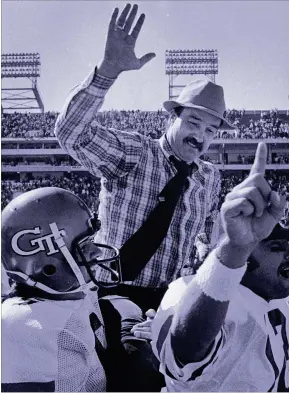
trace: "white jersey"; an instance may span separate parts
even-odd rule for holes
[[[167,390],[176,392],[227,391],[288,391],[289,385],[289,313],[288,298],[267,302],[248,289],[241,285],[230,303],[226,318],[222,328],[217,336],[209,354],[201,362],[183,364],[175,357],[171,343],[171,336],[169,332],[173,317],[174,307],[180,300],[193,276],[188,276],[179,279],[172,283],[164,297],[152,326],[153,339],[152,344],[155,353],[161,363],[160,370],[165,376]],[[273,324],[273,314],[280,316]]]
[[[95,349],[96,339],[105,349],[106,345],[103,323],[97,299],[97,292],[92,292],[83,299],[79,300],[60,301],[33,299],[26,301],[20,298],[13,298],[5,300],[2,306],[2,391],[85,391],[90,392],[105,391],[106,381],[104,370]]]

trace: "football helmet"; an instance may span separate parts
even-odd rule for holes
[[[121,272],[119,256],[119,251],[115,247],[104,244],[94,243],[93,236],[97,229],[97,220],[83,201],[71,192],[57,187],[45,187],[26,192],[12,200],[2,212],[2,263],[8,276],[15,281],[34,287],[51,294],[69,294],[79,292],[85,292],[87,288],[94,286],[106,287],[118,285],[121,280]],[[95,274],[97,269],[104,269],[110,272],[112,281],[110,285],[96,281]]]

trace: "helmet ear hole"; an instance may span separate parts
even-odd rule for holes
[[[46,265],[43,269],[43,273],[48,276],[51,276],[55,274],[56,272],[56,267],[53,265]]]

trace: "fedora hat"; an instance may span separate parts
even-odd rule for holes
[[[169,100],[164,102],[163,105],[167,112],[171,112],[174,108],[179,107],[186,107],[199,109],[217,117],[222,120],[222,122],[219,129],[224,130],[232,130],[237,129],[225,119],[226,110],[224,96],[224,92],[222,87],[207,80],[195,80],[190,83],[182,90],[180,94],[176,100]]]

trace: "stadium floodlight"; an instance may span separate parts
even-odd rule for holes
[[[14,77],[12,78],[29,77],[40,77],[40,57],[39,53],[27,54],[21,53],[19,54],[3,54],[1,57],[1,78]]]
[[[215,77],[218,73],[218,51],[215,49],[196,49],[192,50],[186,49],[167,49],[165,52],[165,72],[169,77],[169,99],[174,99],[177,95],[174,91],[175,88],[183,87],[186,85],[175,85],[174,82],[177,76],[182,75],[205,75],[215,83]]]
[[[202,50],[166,50],[165,57],[165,64],[166,68],[165,70],[167,75],[181,75],[184,71],[184,66],[186,66],[186,72],[190,72],[192,75],[200,73],[200,69],[202,69],[202,74],[209,75],[216,75],[218,72],[218,54],[216,50]]]
[[[10,54],[1,54],[1,79],[8,78],[27,78],[32,81],[32,87],[4,88],[2,83],[2,111],[17,110],[29,110],[33,109],[40,110],[43,114],[44,110],[44,106],[37,86],[37,78],[40,77],[40,67],[41,65],[39,53],[14,53]],[[36,106],[31,106],[31,102],[36,102]]]

